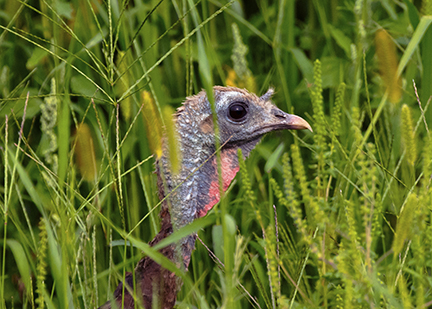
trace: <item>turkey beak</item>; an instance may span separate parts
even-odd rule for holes
[[[297,130],[307,129],[312,132],[313,132],[312,128],[307,121],[300,117],[295,115],[288,114],[288,129],[292,129]]]
[[[298,130],[307,129],[313,132],[312,128],[307,121],[306,121],[302,118],[298,116],[286,113],[278,109],[273,109],[272,112],[275,117],[277,120],[277,126],[282,128],[285,129],[289,129]]]

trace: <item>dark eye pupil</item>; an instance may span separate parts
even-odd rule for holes
[[[240,104],[234,104],[229,107],[229,115],[232,120],[239,121],[243,119],[246,116],[247,112],[247,111],[244,105]]]

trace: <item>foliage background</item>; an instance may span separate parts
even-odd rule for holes
[[[432,58],[431,1],[351,0],[207,1],[23,0],[4,0],[0,2],[0,138],[1,160],[1,266],[0,299],[2,307],[95,308],[110,298],[117,284],[142,256],[153,251],[144,245],[158,232],[158,201],[152,153],[157,150],[157,135],[169,121],[161,115],[179,106],[184,98],[214,84],[239,86],[262,95],[271,85],[276,91],[273,102],[283,109],[305,117],[315,132],[280,132],[264,139],[241,169],[241,175],[231,187],[222,204],[194,226],[200,238],[178,299],[178,307],[273,308],[427,307],[432,304],[431,287],[432,236],[431,221],[432,145],[429,132],[432,110],[427,108],[432,90]]]

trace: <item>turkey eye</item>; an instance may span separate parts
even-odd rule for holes
[[[244,120],[244,119],[246,116],[247,112],[247,108],[245,104],[239,103],[233,103],[229,108],[229,118],[234,121],[238,122]]]

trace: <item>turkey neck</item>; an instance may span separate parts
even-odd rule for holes
[[[176,124],[176,129],[178,133],[179,149],[181,157],[181,167],[177,174],[171,173],[167,147],[163,155],[156,164],[160,197],[163,201],[161,211],[162,225],[171,224],[173,232],[191,223],[196,219],[205,216],[210,209],[219,201],[220,197],[219,181],[213,125],[211,116],[203,116],[197,115],[192,104],[185,104],[177,115]],[[227,189],[239,169],[237,149],[241,148],[246,158],[261,138],[257,138],[241,145],[237,144],[231,144],[227,140],[221,150],[221,164],[223,191]],[[185,267],[187,269],[191,254],[198,234],[194,233],[181,240],[179,244]],[[202,100],[203,98],[195,96],[194,100]]]

